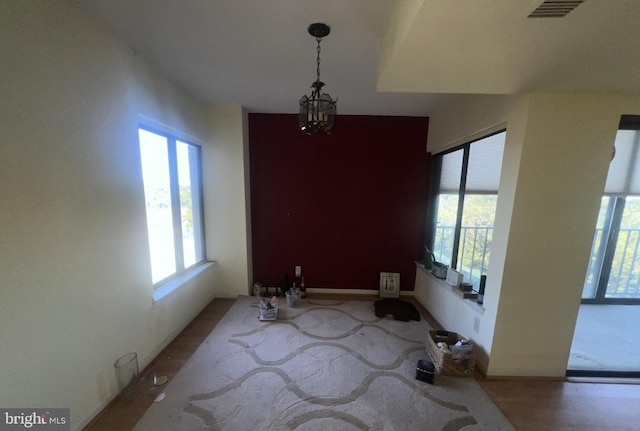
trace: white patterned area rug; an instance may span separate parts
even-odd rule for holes
[[[415,379],[416,361],[428,358],[425,343],[429,327],[426,322],[404,322],[375,317],[373,301],[304,300],[298,308],[288,308],[282,301],[275,321],[259,321],[256,297],[240,297],[180,371],[164,389],[164,394],[155,401],[135,427],[134,431],[225,430],[249,431],[260,430],[342,430],[392,430],[493,431],[514,429],[473,379],[468,377],[435,376],[435,384],[431,385]]]

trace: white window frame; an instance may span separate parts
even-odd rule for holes
[[[167,140],[169,159],[169,164],[167,168],[170,178],[174,247],[173,253],[175,258],[176,270],[170,275],[153,283],[155,300],[160,298],[203,270],[206,259],[206,253],[204,219],[203,176],[202,178],[202,146],[196,143],[194,139],[169,127],[147,120],[138,124],[138,130],[143,130],[161,136]],[[193,166],[197,171],[190,173],[192,187],[196,187],[193,212],[195,238],[198,258],[195,263],[187,267],[184,266],[180,200],[179,193],[177,158],[176,154],[177,142],[181,142],[189,145],[197,150],[196,162]]]

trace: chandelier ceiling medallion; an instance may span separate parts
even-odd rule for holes
[[[312,83],[311,88],[313,89],[310,96],[305,95],[300,99],[299,122],[299,127],[304,133],[311,134],[319,132],[331,133],[334,123],[336,112],[336,104],[337,100],[333,100],[328,94],[322,92],[322,88],[325,84],[320,81],[320,54],[321,50],[320,45],[322,38],[327,36],[330,32],[330,27],[322,23],[314,23],[307,28],[310,35],[314,36],[317,42],[317,74],[316,81]]]

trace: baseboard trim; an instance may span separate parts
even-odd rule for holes
[[[515,376],[491,375],[486,375],[486,374],[482,377],[486,380],[519,380],[523,381],[527,380],[536,381],[565,381],[568,379],[563,376],[521,376],[513,375]]]
[[[640,378],[603,377],[567,377],[567,382],[578,383],[589,383],[612,384],[631,384],[640,385]]]
[[[325,288],[305,288],[308,293],[328,294],[341,295],[372,295],[379,296],[379,290],[367,289],[347,289]],[[414,296],[414,291],[404,291],[400,290],[400,296]]]

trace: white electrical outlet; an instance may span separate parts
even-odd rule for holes
[[[301,266],[295,266],[295,275],[296,277],[300,277],[301,275]]]

